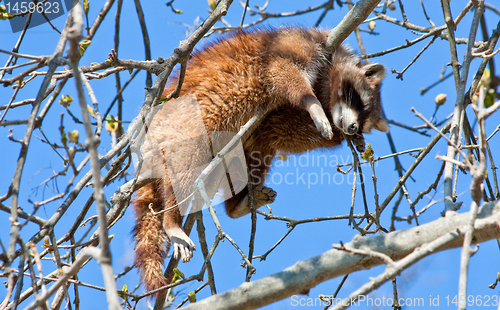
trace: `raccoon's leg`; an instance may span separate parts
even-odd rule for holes
[[[315,124],[317,129],[321,132],[322,136],[330,140],[333,138],[333,134],[331,126],[321,105],[316,97],[311,97],[310,94],[302,97],[301,101],[303,105],[305,105],[306,110],[308,111]]]
[[[317,73],[314,72],[314,68],[303,68],[288,59],[278,57],[270,62],[268,70],[274,88],[278,93],[278,95],[287,99],[292,105],[299,106],[308,111],[317,128],[325,138],[332,139],[333,135],[331,125],[325,114],[321,104],[314,94],[311,83],[315,82]]]
[[[195,249],[195,245],[183,230],[182,225],[183,216],[179,210],[172,186],[168,177],[168,176],[163,179],[162,183],[158,185],[164,205],[162,210],[167,210],[163,212],[163,227],[168,237],[172,243],[173,249],[173,256],[176,260],[180,258],[183,262],[188,262],[192,256]]]
[[[266,204],[274,202],[277,193],[270,188],[263,185],[269,171],[271,164],[276,152],[275,150],[268,148],[254,148],[247,155],[248,170],[250,174],[250,178],[245,174],[246,179],[251,182],[237,194],[225,201],[226,213],[233,218],[237,218],[250,213],[248,191],[248,187],[252,185],[255,203],[255,207],[258,208]],[[234,170],[230,165],[229,171]]]
[[[250,213],[251,212],[249,204],[248,188],[246,187],[243,191],[229,200],[225,202],[227,214],[232,218],[238,218]],[[255,202],[255,208],[257,209],[263,206],[263,205],[273,203],[276,197],[277,193],[272,189],[268,187],[261,185],[256,185],[258,186],[253,186],[253,190]]]

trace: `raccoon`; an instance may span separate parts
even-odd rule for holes
[[[287,105],[282,106],[273,111],[245,142],[244,146],[247,164],[250,172],[249,185],[254,187],[254,193],[257,207],[273,202],[276,195],[275,191],[263,185],[268,173],[273,159],[278,152],[297,154],[320,148],[332,148],[338,146],[346,138],[345,134],[355,136],[359,147],[364,147],[364,140],[361,133],[369,133],[372,129],[384,132],[388,131],[387,121],[382,117],[382,108],[380,96],[381,81],[385,75],[385,68],[379,64],[368,64],[363,62],[348,48],[342,47],[333,52],[331,65],[328,70],[319,74],[314,86],[314,90],[325,111],[331,111],[327,115],[333,126],[333,139],[327,139],[315,133],[314,124],[303,110]],[[248,187],[243,190],[225,202],[226,212],[231,218],[237,218],[249,213],[248,200]]]
[[[296,28],[277,30],[239,31],[227,38],[218,41],[195,53],[189,62],[180,96],[194,95],[198,111],[191,109],[189,100],[179,100],[175,107],[167,105],[156,114],[148,129],[147,137],[142,149],[145,158],[142,170],[160,168],[162,180],[146,185],[137,191],[133,203],[136,215],[136,225],[134,229],[136,262],[147,290],[152,290],[168,284],[163,274],[163,265],[169,239],[173,244],[175,256],[186,262],[191,258],[195,245],[181,228],[183,214],[180,210],[188,205],[193,183],[205,166],[220,147],[214,146],[214,141],[227,141],[215,134],[219,132],[237,132],[255,113],[272,111],[242,146],[250,169],[250,179],[247,185],[248,177],[230,180],[233,197],[224,202],[228,216],[235,218],[248,214],[248,185],[253,187],[257,207],[274,201],[277,193],[263,185],[269,169],[271,159],[280,151],[299,153],[318,148],[329,148],[337,146],[345,139],[345,135],[359,135],[375,130],[388,131],[387,121],[381,116],[380,83],[385,74],[384,67],[378,64],[365,64],[352,51],[342,46],[330,53],[324,48],[328,32]],[[175,87],[175,78],[163,92],[168,95]],[[245,185],[233,190],[240,180]],[[203,137],[203,132],[210,132],[210,138]],[[164,166],[175,167],[175,174]],[[159,216],[150,211],[157,212],[168,209]],[[201,149],[212,150],[204,153]]]

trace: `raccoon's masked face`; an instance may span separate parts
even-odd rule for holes
[[[380,95],[380,85],[382,80],[385,75],[385,70],[383,66],[379,64],[366,64],[350,72],[341,79],[338,91],[338,96],[336,102],[333,106],[331,112],[334,125],[348,135],[368,133],[373,129],[388,133],[388,126],[387,121],[382,115],[382,109]]]

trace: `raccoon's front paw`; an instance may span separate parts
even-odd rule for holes
[[[264,205],[267,204],[273,203],[277,195],[277,193],[272,189],[268,187],[262,185],[258,185],[254,187],[254,196],[256,204],[256,208],[259,208]]]
[[[324,137],[329,140],[330,140],[334,137],[333,136],[332,128],[328,120],[325,121],[327,122],[321,122],[321,124],[316,124],[317,127],[320,131],[323,137]]]
[[[321,132],[322,136],[330,140],[333,138],[333,134],[331,125],[325,114],[325,113],[322,107],[317,103],[310,103],[307,107],[307,111],[308,111],[315,124],[316,128]]]
[[[349,137],[351,137],[351,138],[352,143],[354,144],[356,148],[359,153],[363,153],[365,150],[365,141],[363,135],[354,135]]]
[[[175,228],[173,229],[168,229],[167,234],[172,243],[173,249],[173,256],[175,259],[179,259],[183,262],[189,262],[193,255],[193,251],[196,249],[194,244],[188,236],[184,232],[181,228]]]

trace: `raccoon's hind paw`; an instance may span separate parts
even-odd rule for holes
[[[257,208],[258,208],[266,204],[268,204],[273,203],[277,195],[277,193],[272,189],[268,187],[261,185],[259,185],[254,187],[254,197],[256,202]]]
[[[183,263],[189,262],[193,255],[193,250],[195,250],[194,244],[189,244],[185,241],[177,238],[173,238],[172,241],[174,250],[173,257],[176,259],[180,259]]]
[[[196,250],[194,243],[191,240],[184,232],[181,228],[176,228],[174,229],[168,229],[167,234],[172,243],[174,253],[173,254],[174,259],[179,259],[183,262],[189,262],[193,255],[193,251]]]
[[[262,185],[253,186],[249,184],[248,186],[252,186],[253,190],[253,195],[255,202],[255,208],[257,209],[266,204],[273,203],[276,197],[277,193],[270,188]],[[233,208],[228,211],[228,215],[232,218],[238,218],[250,213],[251,212],[249,204],[249,196],[245,195],[237,205]]]

